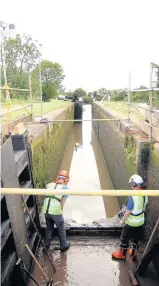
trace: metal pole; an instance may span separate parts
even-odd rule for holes
[[[88,121],[93,122],[98,122],[102,121],[100,122],[104,121],[102,122],[107,121],[117,121],[122,120],[126,120],[128,119],[115,118],[111,119],[113,118],[109,119],[69,119],[67,120],[63,119],[55,120],[57,119],[53,120],[49,120],[46,122],[90,122]]]
[[[33,119],[33,108],[32,95],[32,91],[31,80],[31,76],[29,72],[29,83],[30,97],[31,109],[31,113]]]
[[[78,188],[71,190],[73,189],[66,190],[64,191],[50,188],[48,189],[44,189],[24,188],[2,188],[0,194],[11,195],[17,194],[18,195],[40,195],[45,196],[58,195],[62,195],[81,196],[130,196],[134,195],[134,191],[132,190],[107,190],[83,189],[78,189]],[[159,196],[159,190],[135,190],[135,195],[138,196]]]
[[[7,80],[6,65],[6,59],[4,47],[3,40],[2,42],[2,47],[1,45],[2,50],[2,54],[3,68],[4,77],[5,89],[6,97],[7,105],[7,109],[9,112],[11,105],[10,95],[9,93]]]
[[[152,137],[152,72],[153,68],[152,67],[152,63],[150,63],[150,83],[149,98],[149,141],[151,141]]]
[[[128,121],[130,121],[130,110],[131,96],[131,72],[129,72],[129,79],[128,92]]]
[[[144,257],[149,247],[151,242],[152,242],[152,239],[159,225],[159,217],[152,232],[148,242],[145,249],[143,253],[140,261],[137,267],[136,272],[138,272],[139,268],[141,265]]]
[[[40,92],[40,96],[41,110],[41,120],[43,116],[42,101],[42,84],[41,69],[41,56],[39,59],[39,80]]]
[[[22,194],[22,200],[25,207],[29,216],[36,231],[39,237],[40,241],[42,244],[46,253],[50,263],[54,271],[56,272],[56,269],[54,265],[51,260],[51,259],[47,250],[40,234],[34,221],[30,213],[27,205],[23,196]]]
[[[29,89],[21,89],[17,88],[7,87],[7,90],[18,91],[25,92],[29,92],[27,91],[31,92],[30,91]],[[0,90],[6,90],[6,87],[0,87]]]
[[[33,259],[43,274],[47,281],[48,282],[49,282],[49,278],[48,277],[42,268],[40,264],[33,253],[28,245],[29,244],[25,244],[25,248],[26,248]]]

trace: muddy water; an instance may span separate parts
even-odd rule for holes
[[[130,269],[134,271],[136,266],[128,256],[126,262],[120,261],[116,261],[112,260],[111,255],[112,251],[118,248],[119,241],[117,239],[104,237],[106,238],[75,237],[70,240],[71,245],[70,249],[66,253],[62,253],[53,250],[53,246],[51,246],[50,251],[50,256],[54,262],[56,269],[56,274],[53,270],[49,263],[48,259],[43,257],[39,259],[40,264],[48,277],[53,279],[54,283],[52,284],[55,286],[107,286],[132,286],[132,285],[129,279],[128,272]],[[144,278],[139,281],[141,286],[158,286],[158,280],[154,273],[153,273],[148,270]],[[34,278],[38,281],[41,286],[46,286],[46,280],[39,269],[36,266],[32,274]],[[30,281],[29,286],[34,286],[35,284]]]
[[[85,121],[81,124],[75,124],[73,127],[63,160],[61,167],[63,169],[67,169],[70,173],[70,178],[69,187],[75,190],[78,186],[78,189],[90,189],[94,191],[104,189],[113,189],[113,188],[100,148],[98,141],[92,129],[92,121]],[[105,219],[106,217],[110,217],[117,213],[119,209],[116,197],[96,197],[90,196],[78,197],[70,196],[67,201],[64,208],[64,215],[66,220],[70,219],[80,224],[89,224],[96,220]],[[91,119],[91,106],[87,105],[83,107],[83,119]]]

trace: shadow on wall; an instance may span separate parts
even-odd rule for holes
[[[117,122],[110,121],[100,122],[94,122],[93,127],[98,138],[104,158],[109,172],[114,189],[129,189],[130,187],[128,183],[129,178],[132,174],[136,172],[137,167],[136,160],[136,148],[133,144],[132,141],[127,138],[120,131],[119,133]],[[110,117],[100,110],[93,104],[92,110],[92,114],[93,118],[97,118],[101,119]],[[120,206],[125,203],[126,197],[118,197],[118,199]]]

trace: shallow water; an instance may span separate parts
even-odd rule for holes
[[[66,150],[61,167],[61,169],[67,169],[70,173],[70,178],[69,187],[75,190],[77,186],[79,189],[97,190],[106,189],[113,189],[113,188],[106,165],[103,158],[98,141],[92,129],[92,121],[85,121],[81,124],[75,124],[73,127]],[[71,219],[81,224],[82,223],[87,224],[91,223],[95,220],[98,220],[113,216],[116,214],[119,209],[118,203],[116,197],[96,197],[90,196],[78,197],[70,196],[66,202],[64,209],[64,215],[66,220]],[[83,119],[92,119],[91,110],[91,106],[85,105],[83,113]],[[78,142],[78,148],[74,147],[77,145]]]

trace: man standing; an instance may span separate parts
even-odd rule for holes
[[[144,214],[148,199],[146,196],[136,196],[135,194],[135,190],[141,190],[143,185],[143,178],[136,174],[130,177],[129,183],[131,184],[131,187],[134,191],[134,195],[129,197],[124,216],[123,217],[121,221],[122,224],[124,224],[121,236],[121,241],[120,250],[118,251],[114,251],[112,254],[112,258],[121,260],[125,260],[126,259],[126,255],[129,245],[129,241],[132,240],[132,248],[128,250],[133,259],[136,255],[139,241],[141,239],[143,231],[143,227],[145,220]]]
[[[64,225],[63,210],[64,204],[68,196],[64,195],[63,196],[59,195],[53,196],[55,195],[51,196],[46,196],[42,210],[42,211],[45,215],[46,223],[46,228],[45,239],[44,243],[47,250],[49,249],[52,238],[54,228],[54,224],[56,224],[58,230],[58,234],[60,243],[60,248],[56,248],[56,250],[61,250],[62,252],[66,250],[70,247],[70,245],[69,241],[67,241],[66,237],[66,233]],[[47,188],[58,189],[62,190],[64,189],[68,189],[67,182],[68,184],[69,179],[69,175],[67,171],[63,170],[62,169],[57,176],[55,183],[51,183],[47,185]]]

